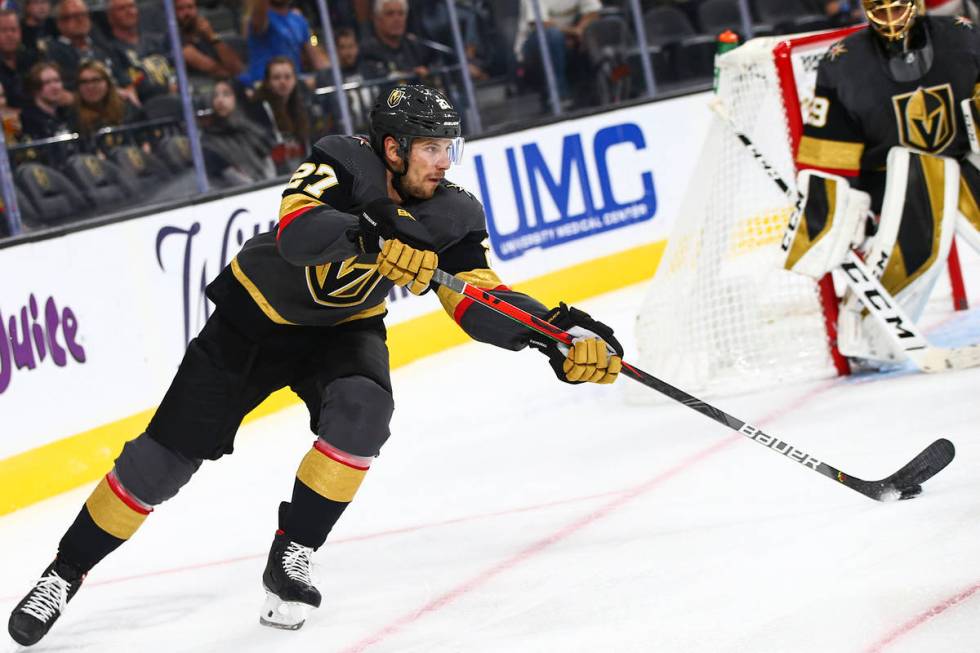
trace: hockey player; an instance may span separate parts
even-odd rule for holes
[[[841,262],[849,247],[863,242],[868,208],[881,217],[873,237],[863,244],[866,261],[912,320],[918,320],[950,250],[954,230],[980,252],[980,176],[976,118],[980,92],[980,34],[968,17],[926,17],[923,0],[862,0],[870,28],[851,35],[831,47],[819,66],[815,93],[796,158],[802,171],[797,184],[803,196],[798,232],[788,234],[786,268],[818,278]],[[839,346],[843,354],[872,361],[898,360],[881,331],[863,316],[855,296],[846,297],[839,327]]]
[[[54,561],[12,613],[7,630],[23,646],[38,642],[61,614],[91,568],[132,536],[157,505],[173,497],[204,462],[232,452],[235,435],[243,417],[273,391],[288,386],[307,404],[315,442],[298,467],[291,499],[279,505],[278,524],[262,579],[268,597],[260,619],[263,624],[293,629],[301,626],[309,609],[320,605],[321,595],[311,582],[311,553],[321,546],[354,495],[388,436],[393,404],[384,326],[385,297],[395,284],[418,294],[427,291],[436,266],[570,331],[577,337],[571,349],[531,342],[523,328],[443,287],[434,288],[445,309],[472,338],[514,351],[532,345],[544,352],[561,381],[613,383],[620,372],[622,349],[610,328],[564,303],[550,310],[529,296],[508,289],[489,266],[484,242],[488,236],[482,206],[473,196],[444,178],[462,152],[459,115],[440,92],[424,86],[397,86],[372,109],[370,138],[331,136],[321,139],[285,186],[277,230],[253,237],[207,289],[217,309],[189,346],[173,382],[145,432],[128,443],[61,539]]]

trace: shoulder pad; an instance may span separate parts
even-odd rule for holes
[[[432,198],[413,204],[411,208],[414,215],[423,222],[433,235],[441,251],[458,242],[471,232],[486,230],[486,220],[482,204],[475,197],[460,186],[444,180]]]

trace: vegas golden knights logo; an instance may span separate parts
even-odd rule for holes
[[[896,117],[900,143],[909,148],[932,154],[941,154],[954,140],[956,133],[955,102],[951,86],[949,83],[929,88],[920,88],[913,92],[892,97]]]
[[[404,90],[396,89],[392,90],[387,99],[387,103],[388,107],[392,108],[396,108],[400,103],[405,96]]]
[[[366,262],[357,262],[357,257],[352,257],[339,263],[329,263],[317,266],[307,266],[306,271],[308,286],[315,302],[320,305],[334,307],[351,307],[363,303],[383,277],[377,271],[377,264],[374,258]]]

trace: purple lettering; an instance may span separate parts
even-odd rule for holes
[[[79,340],[79,323],[74,313],[68,306],[61,310],[50,296],[44,304],[43,324],[37,299],[32,293],[26,306],[21,307],[19,312],[20,326],[18,331],[16,314],[5,320],[0,311],[0,395],[11,385],[14,369],[34,370],[49,355],[56,366],[63,367],[67,364],[66,350],[79,363],[86,362],[86,352]],[[62,331],[65,347],[60,346],[57,338],[59,327]]]
[[[86,359],[85,349],[76,341],[77,327],[77,320],[72,310],[67,306],[63,311],[62,316],[63,330],[65,337],[66,345],[73,358],[80,363],[84,363]]]
[[[12,373],[9,349],[8,340],[4,325],[2,313],[0,313],[0,393],[4,392],[10,383]]]
[[[36,365],[30,339],[30,333],[27,320],[27,308],[23,307],[20,312],[22,330],[20,339],[18,335],[15,315],[9,319],[8,328],[13,358],[18,370],[26,367],[29,369],[35,369]]]
[[[39,362],[43,362],[46,356],[45,338],[44,330],[37,322],[39,314],[37,302],[35,296],[31,294],[29,300],[29,305],[32,322],[31,328],[36,351],[37,351]]]
[[[47,333],[47,339],[52,358],[55,363],[58,367],[64,367],[67,363],[67,358],[65,350],[59,345],[56,338],[60,323],[60,318],[53,298],[49,298],[45,304],[45,322]]]

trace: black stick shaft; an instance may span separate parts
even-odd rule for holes
[[[766,433],[760,429],[723,411],[692,395],[624,361],[622,374],[686,406],[743,435],[763,446],[873,499],[881,500],[894,493],[897,499],[909,486],[923,482],[947,465],[953,455],[952,444],[945,440],[937,440],[898,472],[880,481],[866,481],[853,477],[782,440]],[[522,309],[441,270],[436,270],[433,280],[528,328],[559,343],[568,344],[573,340],[572,336]]]

